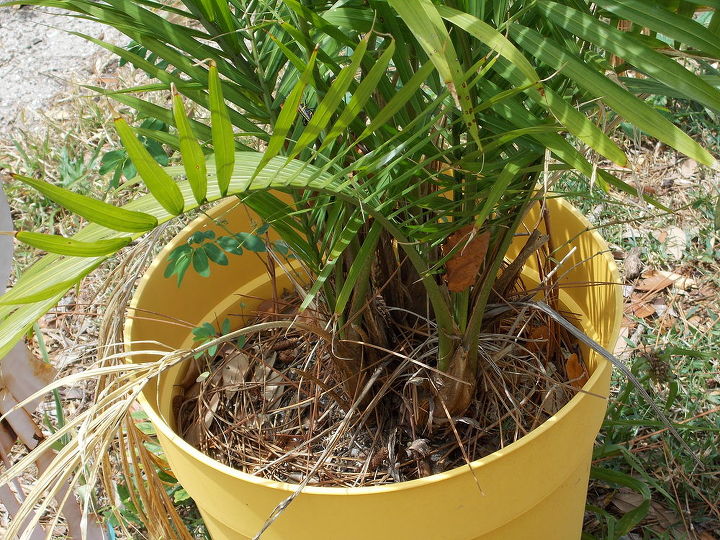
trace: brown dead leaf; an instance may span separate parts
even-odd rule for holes
[[[664,532],[680,522],[680,517],[673,511],[665,507],[656,501],[652,501],[647,517],[648,520],[657,521],[657,526],[653,528],[658,532]],[[619,510],[624,513],[631,511],[639,507],[643,502],[645,498],[641,494],[634,491],[629,488],[622,488],[615,493],[611,502]]]
[[[277,352],[273,352],[271,356],[265,360],[266,364],[260,368],[261,375],[260,375],[259,379],[263,384],[263,395],[265,400],[269,403],[273,403],[275,399],[279,396],[282,390],[282,386],[279,385],[283,382],[283,377],[277,369],[273,369],[278,356]]]
[[[587,373],[580,362],[577,354],[571,354],[566,361],[566,370],[569,382],[576,388],[581,388],[587,383],[588,379]]]
[[[679,171],[681,175],[684,179],[688,179],[695,175],[698,169],[698,164],[695,160],[691,159],[686,159],[681,163],[679,167]]]
[[[673,286],[681,290],[687,290],[693,287],[697,284],[694,278],[670,271],[658,270],[652,270],[642,275],[643,279],[635,285],[635,289],[639,291],[653,292],[657,292]]]
[[[645,318],[649,317],[653,315],[657,312],[657,308],[653,304],[647,303],[640,303],[634,311],[634,315],[640,318]]]
[[[415,439],[412,443],[408,445],[407,452],[408,455],[411,456],[415,454],[420,457],[424,457],[428,456],[431,452],[431,448],[428,439]]]
[[[669,317],[663,317],[660,324],[658,328],[659,331],[664,332],[668,331],[673,328],[676,324],[676,319],[673,315]]]
[[[708,285],[703,285],[698,291],[699,295],[707,298],[712,297],[718,295],[718,291],[715,288]]]
[[[648,293],[632,293],[629,303],[625,306],[625,313],[633,315],[640,318],[646,318],[656,313],[657,309],[653,302],[657,296],[656,294]]]
[[[674,272],[668,271],[657,271],[658,274],[672,281],[675,288],[682,290],[688,290],[696,285],[696,280],[691,277]]]
[[[247,355],[241,352],[238,352],[226,361],[222,371],[222,382],[225,389],[225,394],[227,399],[232,398],[238,391],[238,385],[243,382],[250,367],[250,361]]]
[[[561,396],[559,396],[559,392],[557,387],[553,386],[544,392],[542,401],[541,406],[544,412],[550,415],[554,415],[561,409],[564,402]]]
[[[209,428],[215,418],[215,414],[218,408],[220,400],[220,396],[217,392],[211,395],[210,401],[205,412],[204,419],[205,428]]]
[[[643,495],[628,488],[622,488],[616,492],[615,492],[611,502],[619,510],[624,513],[631,511],[639,507],[644,500]]]
[[[636,326],[636,322],[632,320],[626,315],[625,313],[621,322],[621,333],[623,329],[624,330],[628,329],[633,328]],[[626,312],[627,313],[627,310],[625,310]]]
[[[643,274],[643,279],[635,285],[635,289],[640,291],[655,292],[660,291],[673,285],[674,281],[659,272],[655,270]]]
[[[274,315],[279,313],[279,307],[277,303],[272,299],[267,299],[260,303],[257,309],[257,314],[261,316],[266,315]]]
[[[549,339],[550,335],[549,327],[546,325],[534,328],[531,332],[526,346],[529,351],[536,354],[545,348]]]
[[[546,366],[548,378],[545,382],[545,389],[542,396],[541,409],[549,415],[555,415],[562,407],[566,401],[564,395],[559,385],[553,382],[558,374],[554,364],[550,363]]]
[[[659,230],[657,231],[653,231],[652,235],[657,239],[659,243],[665,243],[666,239],[667,239],[668,235],[667,231],[663,230]]]
[[[446,263],[446,273],[444,278],[448,285],[448,289],[453,292],[461,292],[468,289],[475,281],[488,249],[490,236],[489,231],[477,234],[472,225],[468,225],[455,232],[450,236],[442,247],[443,256],[449,253],[460,243],[459,248]]]
[[[667,229],[667,237],[664,242],[667,253],[675,260],[678,261],[682,259],[687,246],[688,240],[687,236],[684,230],[676,226],[672,226]]]

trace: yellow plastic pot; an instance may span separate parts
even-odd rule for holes
[[[603,358],[584,350],[592,374],[584,389],[555,415],[523,439],[471,464],[477,482],[467,466],[422,479],[382,487],[344,488],[307,487],[262,536],[266,540],[383,539],[441,540],[496,539],[579,539],[581,531],[593,443],[605,413],[611,367]],[[125,329],[127,348],[141,351],[145,345],[132,342],[153,339],[173,348],[188,347],[192,342],[187,324],[221,321],[227,314],[250,313],[262,297],[270,297],[270,285],[260,261],[252,254],[232,258],[229,267],[213,266],[211,278],[203,278],[189,270],[179,290],[174,279],[163,278],[167,254],[197,229],[218,229],[204,216],[194,221],[162,250],[143,277],[132,302]],[[295,491],[295,485],[265,480],[240,472],[207,457],[174,433],[173,396],[177,394],[175,383],[184,377],[183,366],[177,366],[146,388],[143,405],[155,426],[173,472],[197,504],[214,540],[240,540],[255,535],[277,504]],[[575,249],[561,268],[560,301],[564,309],[580,315],[578,323],[586,333],[607,348],[617,340],[622,305],[616,266],[607,253],[607,245],[597,233],[586,230],[588,222],[563,200],[549,200],[552,243],[559,246],[570,240]],[[248,212],[233,201],[218,205],[211,214],[224,216],[231,231],[250,231]],[[529,265],[522,276],[528,286],[536,284],[537,273]],[[526,226],[533,229],[540,221],[536,211],[526,218]],[[525,241],[519,236],[509,255],[516,253]],[[566,245],[555,255],[560,259],[571,250]],[[243,322],[234,316],[233,321],[239,327]]]

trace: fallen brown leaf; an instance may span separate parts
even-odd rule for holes
[[[680,164],[679,169],[680,174],[683,178],[688,179],[692,177],[696,173],[698,168],[698,164],[695,160],[691,159],[686,159]]]
[[[668,235],[667,231],[663,230],[661,231],[653,231],[653,236],[661,243],[665,243],[666,239],[667,239]]]
[[[628,488],[622,488],[614,494],[611,503],[619,510],[625,513],[635,509],[641,505],[644,499],[643,495]]]
[[[673,285],[674,281],[659,272],[660,271],[653,270],[644,274],[643,275],[643,279],[635,285],[635,289],[641,291],[653,292],[660,291]]]
[[[645,318],[655,314],[657,310],[656,306],[652,303],[658,295],[649,293],[633,293],[630,298],[630,302],[625,306],[625,312],[641,318]]]
[[[219,405],[220,397],[219,393],[214,393],[211,397],[208,405],[205,412],[204,419],[205,428],[209,428],[211,424],[215,417],[215,414],[217,410]]]
[[[531,331],[527,345],[528,350],[533,353],[537,353],[544,349],[550,336],[549,327],[545,325],[535,328]]]
[[[628,330],[636,327],[637,323],[629,318],[625,314],[621,322],[621,332],[623,328],[624,329],[628,329]]]
[[[490,235],[488,231],[471,236],[476,232],[472,226],[468,225],[453,233],[442,247],[443,256],[449,253],[460,243],[459,248],[446,263],[446,273],[444,278],[448,285],[448,289],[453,292],[461,292],[468,289],[475,281],[488,249]]]
[[[635,310],[634,315],[640,318],[646,318],[654,315],[657,311],[656,307],[653,304],[643,303]]]
[[[712,297],[718,295],[718,290],[713,287],[707,285],[703,285],[698,291],[699,295],[703,296],[704,297]]]
[[[677,322],[675,317],[671,316],[669,317],[664,317],[662,318],[660,326],[658,327],[660,331],[668,331],[673,328],[676,324]]]
[[[688,290],[696,285],[696,281],[694,278],[683,275],[679,273],[668,271],[657,271],[658,274],[672,281],[674,287],[683,290]]]
[[[547,414],[552,415],[556,414],[561,408],[564,403],[562,399],[559,395],[558,386],[552,386],[544,392],[542,403],[542,408]]]
[[[222,382],[225,389],[225,394],[227,399],[232,398],[239,390],[239,384],[242,383],[250,367],[250,361],[247,355],[241,352],[238,352],[227,360],[223,368],[222,375]]]
[[[668,254],[677,261],[681,260],[687,246],[688,240],[687,236],[684,230],[676,226],[672,226],[667,229],[667,237],[664,243]]]
[[[581,364],[577,355],[578,354],[571,354],[566,361],[566,370],[569,382],[576,388],[582,388],[587,383],[588,379],[587,374],[584,368]]]
[[[647,517],[648,520],[657,522],[657,526],[653,527],[657,532],[665,532],[681,521],[679,516],[673,511],[665,507],[656,501],[652,501]],[[619,510],[624,513],[631,511],[639,507],[642,503],[644,499],[642,495],[628,488],[622,488],[615,493],[611,502]]]
[[[412,443],[408,445],[407,453],[411,456],[414,453],[421,457],[427,457],[431,452],[431,448],[428,439],[415,439]]]

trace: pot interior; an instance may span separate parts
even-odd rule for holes
[[[137,342],[145,340],[157,341],[169,350],[193,347],[192,329],[207,321],[218,327],[227,316],[233,329],[240,328],[255,315],[257,307],[263,300],[272,296],[272,284],[259,257],[246,251],[242,256],[232,256],[228,266],[213,265],[210,278],[205,278],[192,271],[188,271],[179,289],[175,280],[163,277],[168,254],[197,230],[215,230],[219,235],[225,232],[204,215],[192,223],[172,240],[155,259],[140,283],[129,310],[125,333],[128,348],[137,352],[148,346]],[[551,239],[556,247],[555,260],[564,260],[558,279],[560,307],[568,318],[607,349],[615,344],[621,313],[621,301],[616,267],[602,238],[589,228],[589,223],[566,202],[559,199],[546,200],[550,216]],[[169,370],[147,386],[144,395],[150,405],[170,428],[175,429],[174,398],[183,392],[183,381],[195,374],[189,372],[190,362]],[[240,232],[251,231],[260,221],[235,201],[225,201],[209,212],[212,217],[223,217],[225,229]],[[527,234],[535,228],[545,229],[546,220],[541,220],[539,206],[530,211],[508,254],[509,259],[514,258],[522,247]],[[523,271],[522,278],[526,288],[534,288],[538,282],[537,261],[531,257]],[[580,346],[591,375],[606,361],[584,346]],[[291,281],[280,271],[277,278],[277,290],[291,289]],[[154,358],[138,355],[132,361],[146,361]],[[586,390],[594,386],[594,375],[586,386]]]

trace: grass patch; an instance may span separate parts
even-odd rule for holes
[[[720,483],[717,476],[720,465],[720,319],[717,310],[720,286],[720,239],[717,228],[720,175],[660,146],[649,146],[645,139],[627,139],[624,143],[632,164],[616,172],[620,177],[674,210],[670,215],[634,198],[595,190],[595,199],[574,199],[609,242],[624,278],[625,318],[616,354],[622,358],[665,412],[705,467],[701,469],[667,432],[630,382],[614,372],[609,410],[596,445],[584,530],[585,538],[715,538],[712,534],[720,529]],[[711,117],[691,104],[672,102],[666,113],[718,154],[718,133]],[[656,283],[648,292],[647,279],[659,275],[674,278],[671,284]],[[560,183],[571,199],[577,180],[565,177]]]

